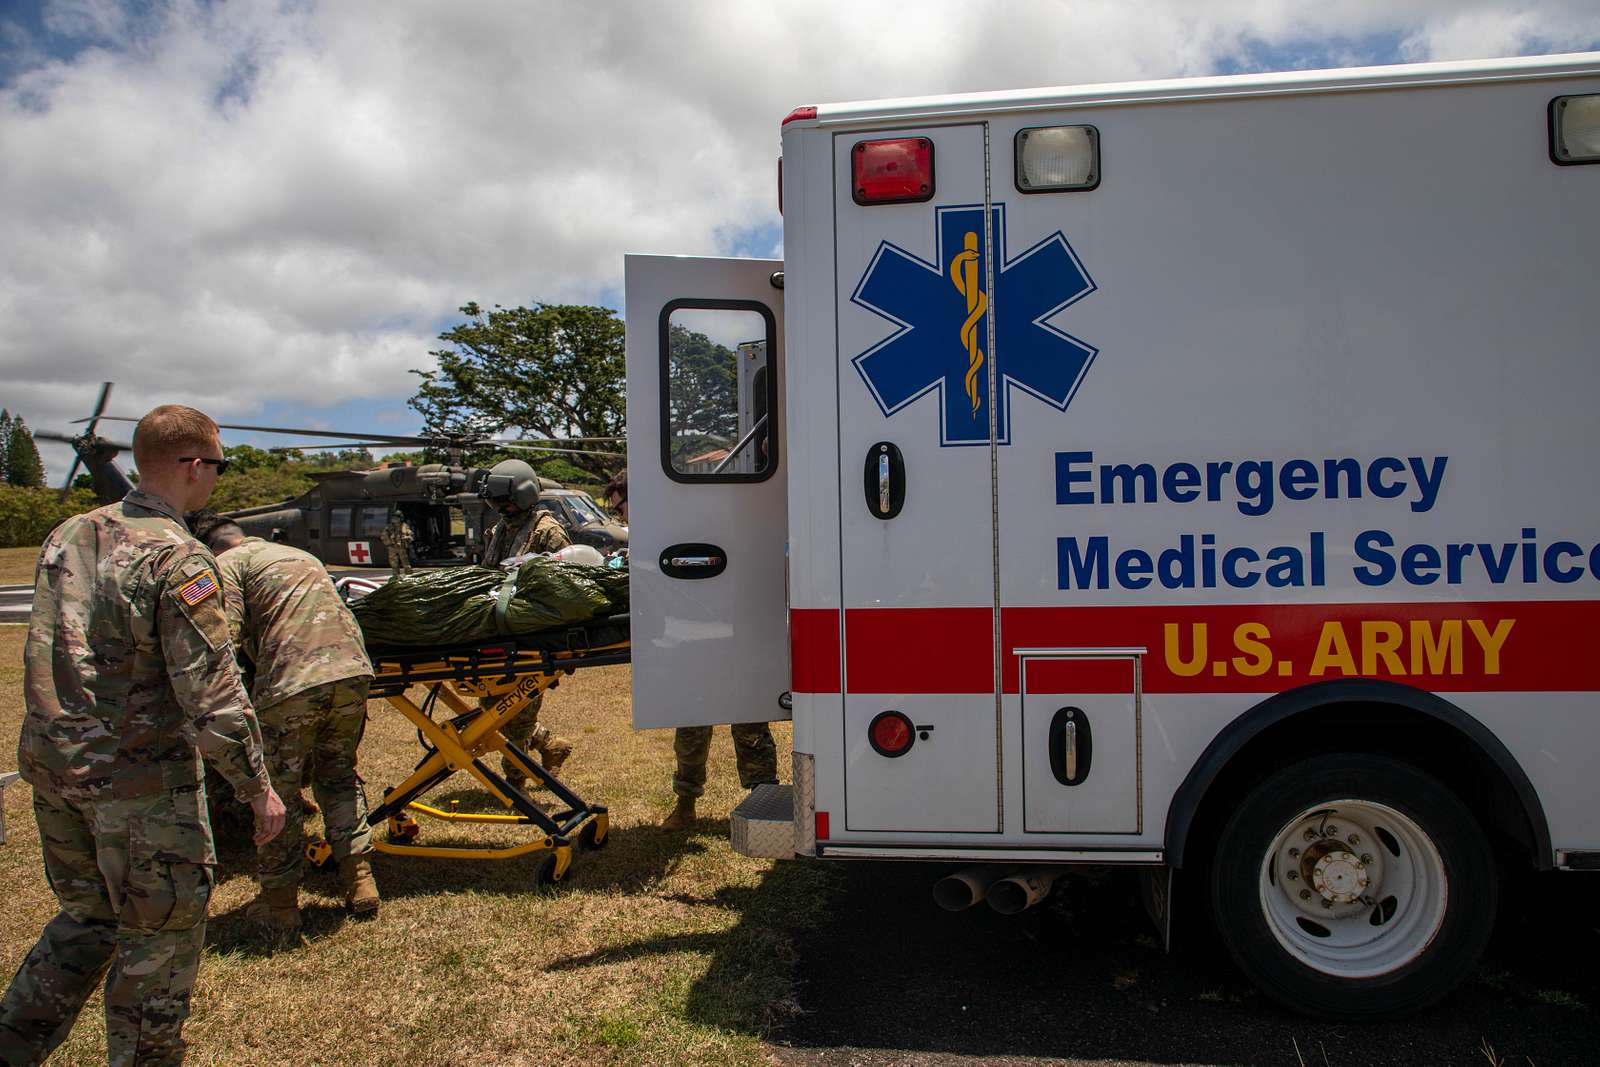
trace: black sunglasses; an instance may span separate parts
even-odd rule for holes
[[[216,467],[219,478],[226,473],[230,465],[231,460],[194,456],[178,457],[178,462],[185,462],[198,461],[207,465]]]

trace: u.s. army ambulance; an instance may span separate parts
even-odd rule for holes
[[[756,792],[734,819],[737,843],[755,853],[981,862],[959,879],[974,901],[1019,867],[1005,900],[1024,907],[1061,863],[1143,865],[1155,905],[1202,890],[1218,931],[1242,968],[1275,997],[1314,1015],[1369,1019],[1413,1011],[1448,993],[1483,948],[1495,916],[1497,863],[1575,870],[1600,868],[1600,508],[1596,259],[1600,234],[1600,53],[1513,60],[1188,80],[799,108],[782,125],[783,262],[634,256],[626,261],[635,723],[645,727],[794,717],[794,786]]]

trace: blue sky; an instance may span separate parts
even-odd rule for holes
[[[1147,0],[1026,0],[1001,6],[927,0],[909,20],[903,4],[856,0],[740,5],[687,2],[669,8],[639,0],[587,6],[507,2],[155,0],[6,0],[0,13],[0,315],[0,404],[49,429],[88,412],[99,380],[119,382],[113,408],[132,414],[169,399],[193,403],[223,419],[397,432],[418,425],[404,400],[461,303],[589,302],[620,309],[625,252],[766,256],[782,254],[774,175],[779,120],[797,104],[994,89],[1600,49],[1600,6],[1590,1],[1409,0],[1401,4],[1359,0]],[[65,456],[50,447],[46,463],[60,470]]]

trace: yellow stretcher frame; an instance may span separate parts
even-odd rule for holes
[[[535,871],[538,885],[562,882],[573,862],[573,840],[588,848],[603,848],[610,828],[607,808],[587,802],[501,733],[504,726],[543,692],[580,668],[629,662],[630,649],[625,626],[609,625],[525,638],[509,637],[448,650],[369,650],[375,672],[370,695],[383,698],[415,725],[425,754],[405,780],[384,791],[384,801],[369,814],[369,823],[388,822],[388,840],[376,840],[373,847],[388,854],[434,858],[508,860],[546,852]],[[538,837],[507,847],[429,846],[412,843],[421,830],[412,812],[448,822],[534,826]],[[421,802],[420,798],[461,771],[476,779],[508,813],[461,811],[453,801],[449,810]],[[566,809],[547,814],[524,789],[513,785],[487,762],[496,753],[538,787],[546,787]],[[408,689],[422,685],[428,692],[421,705],[411,699]],[[434,712],[440,705],[451,714],[436,718]]]

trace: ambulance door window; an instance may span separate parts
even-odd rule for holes
[[[777,461],[773,420],[776,411],[775,380],[765,369],[766,355],[775,344],[775,322],[769,309],[757,303],[681,300],[668,303],[661,314],[661,374],[668,387],[662,391],[662,466],[668,477],[677,482],[720,482],[761,481],[771,476]]]

